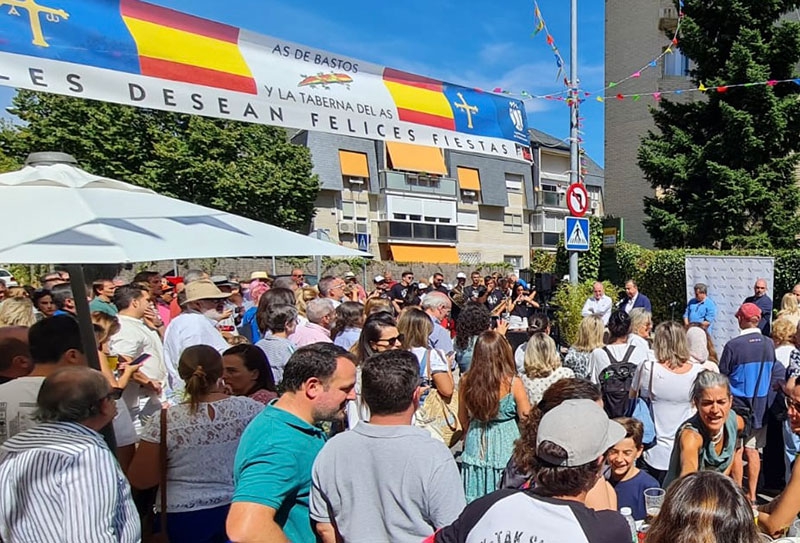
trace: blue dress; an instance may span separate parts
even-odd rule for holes
[[[497,489],[504,470],[512,454],[515,440],[520,437],[517,420],[516,404],[513,395],[510,393],[501,398],[497,415],[489,423],[471,419],[461,459],[462,467],[461,473],[467,504]]]

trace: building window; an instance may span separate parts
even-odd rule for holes
[[[343,176],[343,180],[345,181],[345,186],[349,188],[351,191],[358,192],[365,190],[367,183],[367,179],[362,177],[357,177]]]
[[[503,223],[504,232],[509,233],[523,233],[523,223],[521,214],[510,214],[506,213],[504,216],[504,225]]]
[[[472,212],[458,211],[458,226],[461,228],[473,230],[477,230],[478,226],[478,212]]]
[[[369,207],[367,202],[362,202],[350,200],[342,200],[341,205],[341,219],[344,221],[367,221],[369,216]]]
[[[461,198],[461,202],[465,204],[480,204],[480,192],[472,190],[460,190]]]
[[[689,77],[690,61],[676,46],[671,46],[672,53],[668,54],[663,57],[663,75],[666,77]]]
[[[522,175],[510,173],[505,173],[505,182],[507,190],[510,192],[518,193],[522,192],[522,187],[524,179],[524,176]]]
[[[523,262],[523,257],[518,255],[504,255],[503,259],[505,263],[511,264],[512,268],[518,269],[522,268]]]
[[[531,234],[531,243],[532,247],[555,248],[558,244],[559,240],[563,238],[563,233],[541,232],[536,232]]]

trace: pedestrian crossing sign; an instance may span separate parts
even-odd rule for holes
[[[565,248],[569,251],[589,251],[589,241],[590,237],[589,230],[589,218],[565,217]]]

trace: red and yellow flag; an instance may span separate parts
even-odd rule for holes
[[[137,46],[141,74],[149,76],[252,94],[256,94],[256,82],[238,47],[239,32],[238,28],[200,18],[137,0],[121,0],[121,12],[126,25]]]
[[[444,93],[444,84],[439,81],[385,67],[383,74],[383,80],[393,99],[397,108],[400,120],[450,130],[455,130],[454,114],[447,97]]]

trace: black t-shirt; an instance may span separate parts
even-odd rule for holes
[[[534,314],[536,308],[532,305],[526,302],[518,302],[520,303],[515,303],[513,308],[509,314],[522,318],[528,318]]]
[[[502,290],[498,289],[494,289],[487,297],[486,301],[486,305],[490,311],[496,308],[496,306],[504,299],[504,294]]]
[[[508,490],[498,490],[469,504],[453,524],[443,528],[427,539],[425,543],[472,543],[502,541],[592,543],[623,543],[632,539],[628,524],[617,511],[593,511],[580,502],[539,496],[532,491]]]
[[[404,301],[407,295],[409,287],[404,285],[401,283],[397,283],[390,289],[389,294],[391,299]]]
[[[477,290],[482,287],[482,285],[476,286],[469,285],[464,288],[464,296],[467,301],[474,301],[478,299]]]

